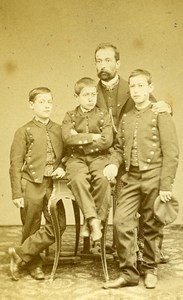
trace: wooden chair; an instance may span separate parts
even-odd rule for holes
[[[68,180],[64,178],[65,179],[54,180],[54,186],[53,190],[50,201],[51,199],[50,213],[53,225],[55,236],[55,250],[54,261],[50,279],[52,282],[55,276],[58,264],[60,252],[61,252],[61,233],[59,224],[58,213],[58,204],[60,200],[62,200],[64,204],[64,200],[71,200],[72,202],[74,212],[75,220],[76,235],[75,244],[75,248],[74,255],[76,256],[78,251],[80,232],[80,210],[78,205],[77,204],[71,191],[68,187],[67,184],[68,184]],[[101,259],[104,275],[105,281],[108,281],[109,279],[107,267],[106,254],[105,243],[106,245],[106,236],[107,230],[108,216],[103,225],[101,242]]]

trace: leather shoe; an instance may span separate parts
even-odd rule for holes
[[[41,280],[45,279],[45,275],[44,274],[41,267],[36,267],[36,268],[31,270],[30,273],[31,277],[37,280]]]
[[[157,275],[151,274],[152,273],[149,273],[145,274],[145,279],[144,283],[146,288],[151,289],[155,288],[158,280],[157,279]]]
[[[8,250],[10,258],[10,269],[11,275],[13,280],[18,281],[19,279],[19,265],[22,261],[22,260],[17,254],[15,250],[16,249],[12,247],[11,246]]]
[[[121,277],[116,278],[118,279],[112,280],[111,280],[105,283],[103,287],[104,289],[115,288],[119,288],[127,286],[134,286],[139,284],[137,283],[133,283],[127,282],[124,278],[120,276]]]

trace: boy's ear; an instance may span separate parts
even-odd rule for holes
[[[154,84],[152,82],[150,85],[149,83],[150,93],[152,93],[154,89]]]
[[[29,106],[32,110],[33,108],[34,102],[30,101],[29,102]]]

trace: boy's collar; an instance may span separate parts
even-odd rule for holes
[[[139,111],[141,111],[151,106],[153,104],[149,101],[150,102],[146,104],[148,105],[143,106],[145,107],[140,108],[135,105],[135,108]]]
[[[35,120],[40,123],[44,125],[47,125],[49,123],[50,119],[49,119],[45,122],[43,122],[40,120],[35,116]]]
[[[84,109],[81,105],[80,107],[81,111],[84,113],[90,112],[93,108],[89,110]]]

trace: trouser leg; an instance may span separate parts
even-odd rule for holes
[[[136,258],[136,231],[138,223],[137,214],[138,209],[140,205],[141,195],[139,191],[140,187],[138,180],[131,178],[129,174],[129,177],[125,179],[124,185],[119,196],[114,217],[114,231],[117,251],[119,259],[120,265],[121,274],[126,281],[133,284],[138,283],[139,279],[139,273],[137,269]]]
[[[103,170],[106,165],[109,161],[108,157],[102,156],[103,157],[99,157],[92,159],[89,165],[89,166],[91,177],[92,192],[91,193],[94,200],[98,218],[101,220],[105,220],[107,218],[111,204],[112,206],[111,189],[110,184],[108,180],[103,174]]]
[[[154,202],[156,198],[159,194],[159,181],[161,171],[159,167],[158,169],[150,170],[142,174],[142,181],[141,188],[143,195],[143,200],[141,203],[141,209],[143,221],[144,240],[143,261],[143,271],[147,273],[157,273],[157,266],[160,259],[159,242],[160,244],[160,231],[164,228],[154,217]]]
[[[23,226],[22,229],[22,242],[23,244],[24,240],[39,229],[41,225],[41,217],[43,209],[43,199],[45,194],[44,183],[42,184],[36,184],[23,179],[22,181],[22,185],[24,201],[24,208],[21,208],[20,212],[21,214],[21,218]]]
[[[16,247],[16,251],[18,255],[22,258],[22,260],[28,263],[29,261],[30,268],[34,268],[39,262],[39,254],[46,248],[55,242],[54,230],[53,229],[51,218],[52,217],[48,216],[47,221],[47,223],[41,228],[29,237],[18,247]],[[60,199],[58,208],[59,216],[59,222],[61,231],[61,235],[62,235],[66,227],[65,212],[65,210],[62,202]]]
[[[66,169],[67,177],[69,180],[69,182],[68,186],[71,190],[74,196],[76,201],[84,215],[86,219],[91,218],[97,218],[97,214],[95,205],[94,200],[91,194],[91,176],[89,173],[89,169],[87,163],[84,158],[71,158],[67,161],[66,165],[67,167]]]

